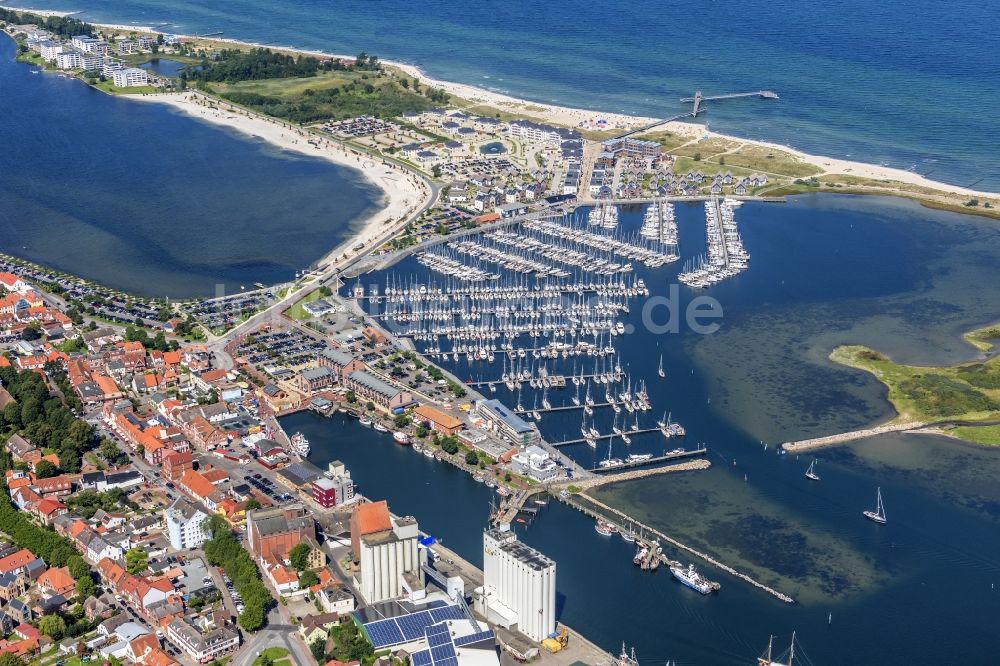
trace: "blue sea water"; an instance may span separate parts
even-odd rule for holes
[[[427,0],[418,5],[400,0],[326,2],[319,0],[233,0],[224,3],[181,0],[32,0],[31,7],[79,11],[85,20],[160,26],[162,30],[191,34],[223,32],[226,37],[350,54],[362,51],[419,65],[435,78],[469,83],[539,101],[665,118],[683,110],[678,99],[700,89],[709,94],[770,88],[782,95],[777,104],[751,98],[711,104],[703,120],[712,130],[787,144],[806,151],[909,169],[957,185],[1000,191],[1000,163],[994,151],[1000,143],[1000,115],[992,111],[1000,101],[1000,32],[1000,2],[954,4],[928,0],[872,2],[863,1],[783,0],[755,3],[722,0],[694,5],[682,1],[594,3],[583,0],[525,3],[474,0],[460,5],[442,0]]]
[[[177,112],[165,106],[122,99],[93,90],[82,82],[14,61],[15,42],[0,35],[0,211],[0,250],[140,295],[179,298],[233,292],[259,281],[270,284],[287,281],[349,237],[359,221],[381,200],[382,192],[364,180],[360,172],[317,159],[288,153]]]

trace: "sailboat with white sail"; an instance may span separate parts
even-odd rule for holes
[[[886,524],[887,520],[881,495],[880,488],[877,488],[876,503],[876,507],[874,511],[868,510],[863,511],[863,515],[874,522],[881,524]]]
[[[805,473],[806,478],[814,481],[818,481],[821,479],[815,471],[816,459],[813,459]]]

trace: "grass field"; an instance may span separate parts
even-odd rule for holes
[[[710,158],[715,155],[729,151],[740,147],[740,142],[720,137],[711,137],[671,151],[675,155],[679,156],[694,157],[697,153],[704,159]]]
[[[683,135],[676,134],[666,131],[654,131],[656,132],[645,133],[635,137],[636,139],[655,141],[659,143],[668,153],[682,145],[691,141],[691,138]]]
[[[754,171],[785,175],[795,178],[808,177],[822,172],[822,169],[814,165],[806,163],[791,153],[751,144],[745,144],[737,150],[724,156],[727,165],[740,166]]]
[[[285,312],[286,315],[295,320],[304,320],[312,318],[312,315],[307,312],[302,306],[306,304],[323,298],[323,295],[318,288],[304,298],[298,301]]]
[[[231,83],[211,83],[213,90],[223,95],[229,92],[252,92],[263,95],[283,98],[301,95],[307,90],[319,91],[346,85],[355,80],[360,80],[359,76],[348,72],[323,72],[314,77],[254,80]]]
[[[890,400],[902,419],[932,422],[953,420],[970,421],[988,421],[1000,418],[1000,356],[983,363],[969,363],[946,367],[921,367],[898,364],[882,354],[862,346],[840,346],[829,357],[835,362],[870,372],[888,388]],[[974,431],[975,441],[992,444],[1000,444],[1000,431],[961,427],[952,431],[957,437]]]

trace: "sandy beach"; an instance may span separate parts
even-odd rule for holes
[[[325,141],[296,127],[233,107],[224,108],[215,100],[192,91],[181,93],[166,93],[146,95],[129,95],[126,99],[150,103],[165,104],[181,112],[207,122],[227,127],[245,135],[260,139],[284,150],[327,160],[338,165],[358,170],[365,179],[383,192],[383,198],[374,214],[364,220],[360,229],[346,241],[331,250],[318,263],[323,263],[351,252],[352,248],[360,243],[368,245],[377,238],[383,237],[426,203],[430,192],[425,182],[403,169],[387,165],[368,155],[358,154],[333,141]]]

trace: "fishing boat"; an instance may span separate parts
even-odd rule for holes
[[[868,510],[864,511],[863,515],[874,522],[881,524],[886,524],[887,520],[884,509],[880,488],[877,488],[876,504],[876,508],[874,511]]]
[[[649,550],[645,545],[640,545],[637,549],[635,554],[633,558],[633,563],[638,566],[642,564],[648,554]]]
[[[805,473],[805,477],[811,480],[815,481],[819,481],[820,477],[815,472],[816,459],[813,459]]]
[[[395,442],[401,445],[407,445],[410,443],[410,439],[408,435],[401,431],[395,431],[393,434],[393,438]]]
[[[360,425],[367,427],[371,427],[373,425],[373,421],[371,418],[364,416],[360,416],[359,421]]]
[[[602,520],[598,520],[595,526],[597,533],[603,536],[610,536],[619,530],[615,525],[608,522]]]
[[[311,450],[309,442],[301,432],[296,432],[290,439],[291,444],[296,453],[303,457],[307,457]]]
[[[661,378],[665,378],[665,372],[663,368],[663,360],[662,353],[660,356],[658,370],[658,376]]]
[[[677,565],[670,566],[670,570],[674,578],[686,586],[704,595],[708,595],[715,590],[714,584],[696,571],[693,564],[689,564],[686,570],[683,566]]]
[[[388,432],[388,428],[381,423],[376,421],[373,425],[374,430],[378,431],[379,432]]]

